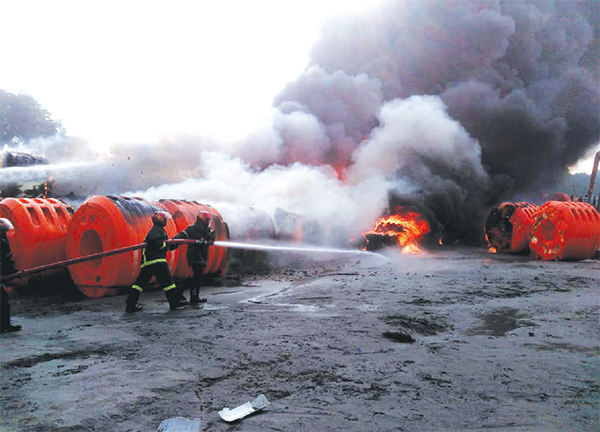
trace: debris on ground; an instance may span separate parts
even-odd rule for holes
[[[269,405],[269,402],[265,396],[261,394],[253,400],[237,407],[232,410],[225,408],[218,412],[218,413],[222,419],[228,422],[232,422],[238,420],[247,416],[248,415],[260,410]]]

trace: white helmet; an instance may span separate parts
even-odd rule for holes
[[[10,220],[6,218],[0,218],[0,231],[8,231],[14,229],[14,227]]]

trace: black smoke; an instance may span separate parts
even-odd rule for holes
[[[314,116],[322,132],[306,152],[298,135],[285,133],[277,163],[305,162],[346,168],[341,175],[351,182],[357,182],[374,172],[383,173],[389,182],[390,207],[402,203],[416,206],[431,219],[438,233],[450,239],[477,238],[481,233],[481,220],[492,204],[524,192],[551,188],[562,176],[567,166],[576,162],[600,140],[599,61],[599,5],[597,1],[501,0],[400,0],[384,2],[366,15],[338,18],[327,24],[312,52],[309,66],[298,80],[286,86],[273,103],[285,116]]]

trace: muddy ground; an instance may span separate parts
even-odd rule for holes
[[[578,262],[542,262],[523,256],[491,255],[482,249],[452,249],[416,256],[393,253],[388,260],[370,255],[287,256],[293,261],[259,272],[232,272],[205,290],[207,305],[170,312],[161,291],[142,293],[143,310],[135,314],[124,314],[124,296],[90,299],[74,294],[17,293],[13,301],[13,322],[24,326],[20,333],[1,335],[1,431],[155,431],[162,420],[175,417],[200,418],[203,431],[599,431],[600,335],[600,261],[595,259]],[[222,408],[239,406],[263,393],[272,404],[261,411],[234,423],[225,423],[217,414]]]

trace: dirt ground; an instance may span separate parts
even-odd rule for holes
[[[125,296],[91,299],[72,293],[18,293],[13,299],[13,323],[23,325],[22,332],[1,335],[1,431],[155,431],[163,419],[178,417],[201,419],[201,431],[537,431],[599,431],[600,337],[600,261],[544,262],[523,256],[491,255],[482,249],[449,249],[420,255],[390,254],[388,258],[372,255],[294,255],[266,271],[232,272],[203,291],[209,302],[200,307],[170,312],[160,290],[142,293],[143,310],[135,314],[124,313]],[[262,410],[234,423],[225,423],[217,411],[246,403],[262,393],[272,403]]]

